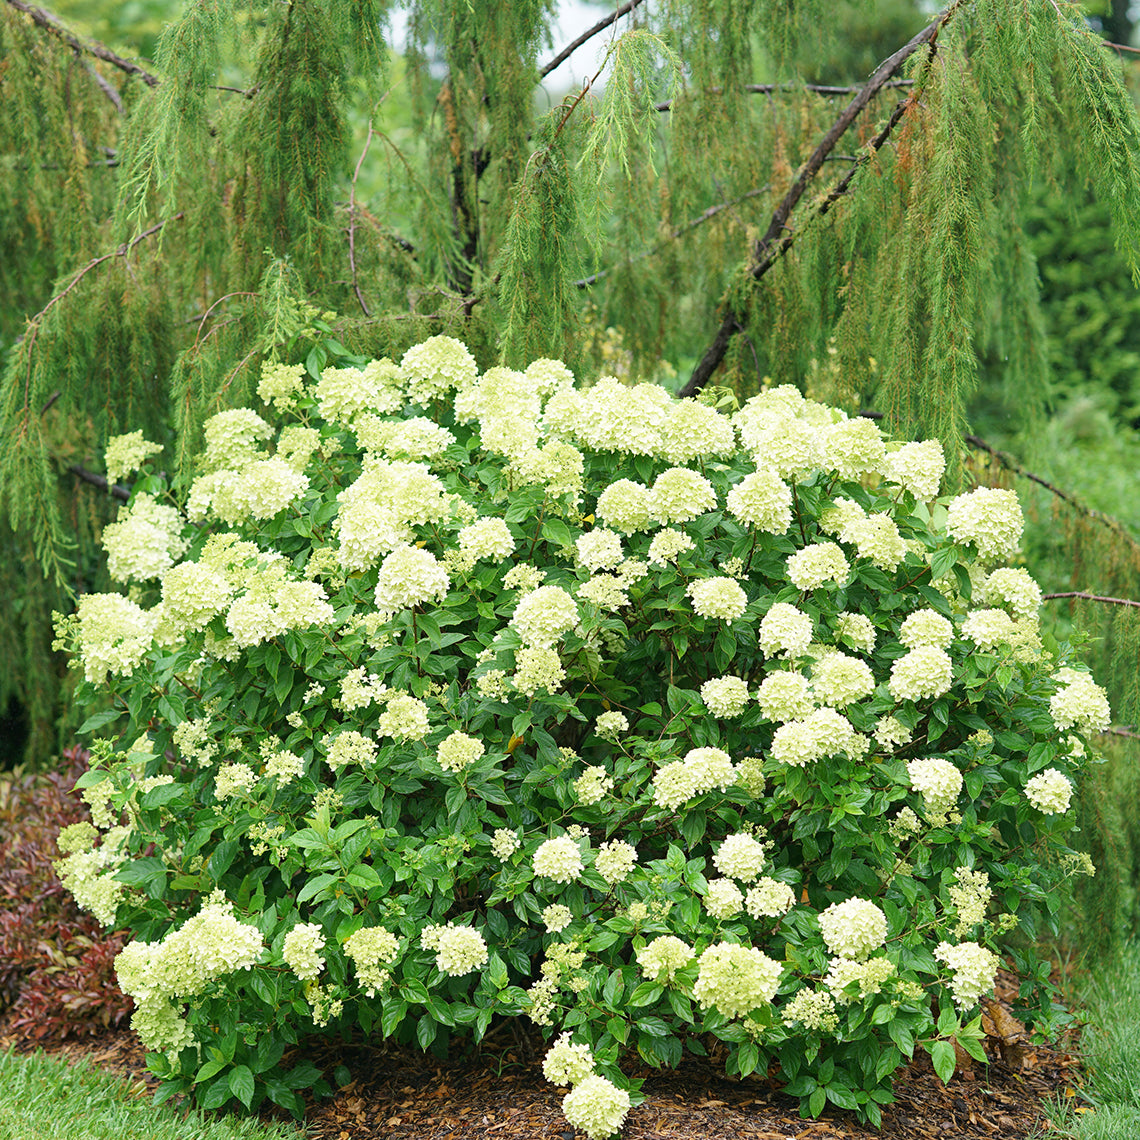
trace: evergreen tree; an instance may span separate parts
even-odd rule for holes
[[[280,6],[192,0],[158,38],[153,63],[127,58],[23,0],[0,3],[0,249],[0,537],[5,657],[0,666],[0,704],[27,710],[27,757],[44,759],[56,744],[67,683],[51,645],[50,613],[100,583],[93,539],[117,505],[99,474],[107,437],[138,428],[166,443],[171,468],[185,468],[209,413],[252,399],[263,360],[290,359],[319,370],[331,348],[392,358],[436,332],[462,338],[483,367],[558,356],[581,374],[640,374],[709,398],[747,397],[766,383],[794,383],[853,411],[875,411],[893,434],[937,435],[948,446],[951,482],[1012,479],[1019,465],[970,451],[969,404],[980,383],[1032,428],[1049,399],[1050,366],[1026,211],[1035,191],[1073,160],[1111,222],[1119,257],[1140,278],[1140,128],[1115,55],[1069,0],[955,0],[933,17],[905,0],[846,6],[761,0],[628,0],[568,46],[551,41],[554,1],[420,0],[410,5],[406,54],[394,58],[387,44],[389,13],[382,0],[292,0]],[[1071,530],[1067,584],[1086,595],[1127,597],[1136,592],[1137,542],[1070,499],[1057,500]],[[1138,610],[1077,599],[1106,615],[1105,641],[1121,723],[1140,723],[1135,690]],[[569,58],[591,78],[554,103],[542,84]],[[855,8],[871,35],[845,35]]]

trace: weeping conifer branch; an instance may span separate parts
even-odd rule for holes
[[[960,4],[958,0],[883,63],[847,106],[820,142],[775,210],[765,233],[753,246],[748,275],[758,281],[774,263],[771,251],[783,234],[789,218],[810,183],[840,139],[878,91],[919,48],[933,43],[942,27]],[[730,340],[743,326],[744,314],[731,308],[680,394],[691,397],[706,384],[723,360]]]

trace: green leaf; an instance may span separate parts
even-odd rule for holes
[[[255,1087],[255,1080],[253,1074],[247,1065],[242,1064],[234,1067],[228,1075],[228,1083],[230,1091],[240,1100],[247,1109],[250,1107]]]
[[[810,1116],[814,1118],[819,1116],[822,1112],[826,1103],[826,1090],[822,1087],[817,1087],[811,1094],[808,1101],[808,1112]]]
[[[438,1025],[431,1015],[425,1013],[417,1023],[417,1039],[421,1048],[426,1051],[435,1039],[438,1032]]]
[[[80,735],[99,729],[119,718],[122,714],[122,710],[111,710],[93,714],[84,720],[76,731]]]
[[[936,1073],[944,1085],[948,1084],[955,1070],[956,1064],[956,1057],[953,1045],[950,1041],[938,1040],[927,1047]]]
[[[629,996],[627,1004],[634,1008],[649,1005],[658,1000],[664,992],[664,988],[658,984],[646,981],[638,985]]]

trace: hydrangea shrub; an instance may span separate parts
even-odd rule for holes
[[[891,443],[869,419],[850,419],[785,387],[761,393],[733,413],[606,376],[583,388],[558,361],[481,373],[462,344],[439,336],[392,360],[266,364],[259,392],[265,407],[222,412],[209,420],[194,480],[182,489],[145,474],[104,542],[125,594],[87,596],[59,627],[93,695],[110,693],[117,710],[91,718],[107,732],[81,785],[99,832],[63,866],[70,888],[105,922],[134,931],[117,964],[120,983],[138,1004],[133,1022],[169,1092],[192,1089],[205,1107],[270,1100],[299,1111],[299,1089],[325,1087],[315,1067],[285,1051],[311,1034],[357,1032],[443,1050],[454,1037],[479,1039],[498,1017],[527,1016],[556,1038],[544,1065],[571,1123],[597,1139],[618,1130],[639,1095],[619,1067],[627,1050],[660,1067],[723,1041],[731,1075],[774,1068],[809,1115],[830,1103],[877,1122],[895,1070],[922,1046],[944,1079],[954,1070],[954,1043],[980,1057],[980,1009],[1015,926],[1032,936],[1055,911],[1064,879],[1092,866],[1068,845],[1072,781],[1109,714],[1102,689],[1036,626],[1040,590],[1015,560],[1023,521],[1013,492],[984,488],[940,500],[943,455],[937,442]],[[114,441],[116,477],[148,461],[142,436]],[[1014,946],[1028,994],[1048,969]]]

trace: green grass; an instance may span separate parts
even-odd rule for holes
[[[1130,943],[1113,964],[1083,994],[1088,1022],[1082,1037],[1082,1046],[1086,1083],[1083,1093],[1089,1104],[1082,1109],[1069,1102],[1051,1106],[1050,1116],[1055,1126],[1049,1137],[1065,1136],[1080,1140],[1136,1140],[1140,1135],[1140,946]]]
[[[99,1071],[83,1061],[71,1064],[39,1054],[22,1056],[0,1052],[0,1140],[302,1140],[303,1134],[290,1126],[269,1127],[250,1118],[215,1118],[165,1105],[156,1106],[141,1085],[132,1088],[115,1076]]]

